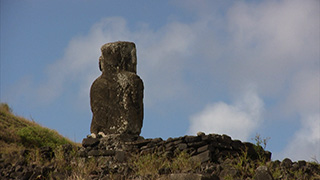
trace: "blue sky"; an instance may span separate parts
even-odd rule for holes
[[[319,1],[315,0],[300,1],[296,0],[258,1],[198,1],[186,0],[160,1],[72,0],[68,1],[30,0],[1,0],[1,83],[0,100],[9,104],[16,114],[32,119],[42,125],[56,130],[65,136],[79,142],[90,133],[91,114],[89,102],[89,91],[91,84],[100,74],[98,63],[101,46],[106,43],[120,40],[136,42],[138,65],[138,75],[143,79],[145,87],[145,112],[144,123],[141,135],[147,138],[163,137],[163,139],[193,134],[202,131],[206,133],[228,134],[234,139],[252,142],[257,132],[263,137],[271,137],[266,148],[273,152],[273,159],[291,158],[295,160],[303,159],[307,160],[320,159],[320,94],[320,58]]]

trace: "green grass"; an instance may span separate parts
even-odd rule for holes
[[[71,171],[76,178],[76,175],[82,176],[81,172],[86,172],[88,175],[88,172],[83,170],[92,170],[89,167],[92,165],[89,163],[82,164],[81,168],[79,163],[74,164],[70,164],[71,160],[76,161],[77,157],[76,153],[78,144],[71,141],[67,138],[64,137],[54,130],[44,127],[43,127],[35,122],[13,114],[12,110],[7,104],[1,103],[0,106],[0,157],[4,155],[6,157],[5,161],[14,164],[20,160],[25,159],[27,163],[41,167],[51,163],[55,165],[56,170],[65,174],[71,174]],[[51,147],[55,156],[52,160],[43,159],[40,152],[42,147]],[[62,146],[66,144],[71,144],[72,148],[72,151],[65,154]],[[25,155],[21,155],[26,149],[28,153]]]
[[[5,103],[1,103],[0,106],[0,153],[11,153],[14,151],[18,151],[22,149],[37,149],[42,147],[47,146],[54,148],[64,144],[76,144],[64,137],[55,131],[41,126],[33,121],[28,120],[22,117],[20,117],[14,114],[9,106]]]
[[[63,137],[62,137],[56,132],[50,129],[39,126],[29,126],[19,129],[17,132],[22,141],[22,144],[26,147],[43,147],[48,146],[54,148],[55,148],[62,145],[70,143],[70,141]]]

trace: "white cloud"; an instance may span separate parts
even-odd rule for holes
[[[290,114],[298,112],[302,117],[306,116],[310,114],[320,113],[320,74],[319,69],[317,70],[310,69],[307,71],[299,72],[294,75],[291,86],[289,90],[288,91],[288,95],[285,100],[282,109],[284,109],[284,113]]]
[[[318,60],[319,54],[319,1],[285,1],[266,1],[259,3],[251,3],[239,2],[229,9],[227,30],[229,31],[231,38],[229,50],[232,51],[232,62],[236,67],[230,76],[232,83],[239,82],[245,83],[244,81],[249,79],[257,84],[260,92],[264,95],[278,96],[281,92],[285,91],[285,85],[291,78],[294,74],[303,69],[309,69],[314,67]]]
[[[279,155],[275,156],[279,158],[290,157],[294,160],[308,160],[312,161],[312,158],[317,158],[318,161],[320,157],[320,90],[320,76],[319,72],[314,71],[310,70],[311,71],[297,73],[293,80],[292,86],[289,91],[288,95],[285,102],[281,108],[285,111],[282,113],[291,114],[297,113],[300,117],[300,122],[301,126],[295,134],[293,135],[291,140],[283,151]]]
[[[289,157],[293,160],[297,161],[298,160],[307,160],[311,161],[315,159],[319,161],[320,155],[320,114],[312,114],[314,115],[310,115],[307,117],[303,117],[303,119],[301,122],[301,127],[296,133],[294,136],[293,140],[289,142],[285,149],[278,155],[275,157],[281,159],[279,158]]]
[[[245,94],[242,98],[229,105],[223,102],[216,103],[207,105],[204,110],[194,115],[190,119],[190,124],[189,133],[194,134],[200,131],[207,133],[227,134],[237,139],[246,140],[253,134],[256,129],[262,122],[261,116],[263,112],[263,102],[254,90],[250,89]]]
[[[233,37],[231,42],[236,56],[234,62],[236,67],[231,73],[229,82],[233,88],[237,84],[242,84],[249,80],[257,84],[258,89],[263,97],[271,97],[277,102],[269,110],[273,108],[278,110],[275,116],[283,118],[291,119],[291,121],[300,121],[301,126],[289,142],[287,147],[281,155],[273,154],[278,158],[290,157],[294,159],[303,158],[309,159],[315,153],[315,149],[319,150],[319,134],[315,137],[313,132],[319,132],[319,115],[319,111],[320,89],[319,84],[320,80],[319,63],[320,35],[319,22],[319,1],[293,1],[285,0],[283,1],[267,1],[260,3],[251,3],[239,2],[234,5],[229,11],[228,29]],[[289,133],[285,128],[282,133]],[[279,122],[273,121],[274,125]],[[297,115],[301,117],[297,120]],[[309,141],[311,139],[315,140],[313,142]]]

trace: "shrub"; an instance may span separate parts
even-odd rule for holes
[[[158,153],[149,153],[151,154],[147,154],[139,156],[138,155],[133,157],[132,166],[134,167],[132,167],[136,174],[137,175],[143,176],[147,176],[149,175],[153,177],[154,178],[158,173],[161,168],[167,168],[169,163],[168,159],[165,156],[157,154]]]
[[[8,104],[4,103],[0,103],[0,109],[2,112],[11,113],[12,113],[12,109],[10,108]]]
[[[254,148],[258,155],[258,157],[262,164],[265,164],[266,161],[265,152],[267,144],[267,143],[270,139],[270,137],[262,138],[260,134],[257,133],[255,137],[251,139],[255,141],[255,145]]]
[[[170,165],[170,170],[171,168],[172,172],[180,173],[181,172],[188,172],[196,169],[201,166],[199,165],[202,163],[193,160],[191,157],[191,155],[184,151],[178,153],[176,157],[172,159],[172,161]]]

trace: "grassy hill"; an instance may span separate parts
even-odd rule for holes
[[[18,116],[14,114],[8,105],[2,103],[0,106],[0,179],[47,179],[44,177],[52,177],[48,179],[64,179],[74,171],[74,169],[70,164],[71,159],[76,158],[76,152],[80,145],[69,140],[53,130],[42,126],[34,122]],[[56,170],[56,174],[52,172]]]
[[[48,147],[55,148],[62,145],[67,144],[71,144],[75,145],[73,142],[57,133],[57,132],[48,128],[43,127],[36,123],[32,121],[26,119],[22,117],[17,116],[13,114],[11,108],[6,104],[1,104],[0,107],[0,153],[10,153],[15,152],[26,149],[31,149],[35,150],[44,147]]]

